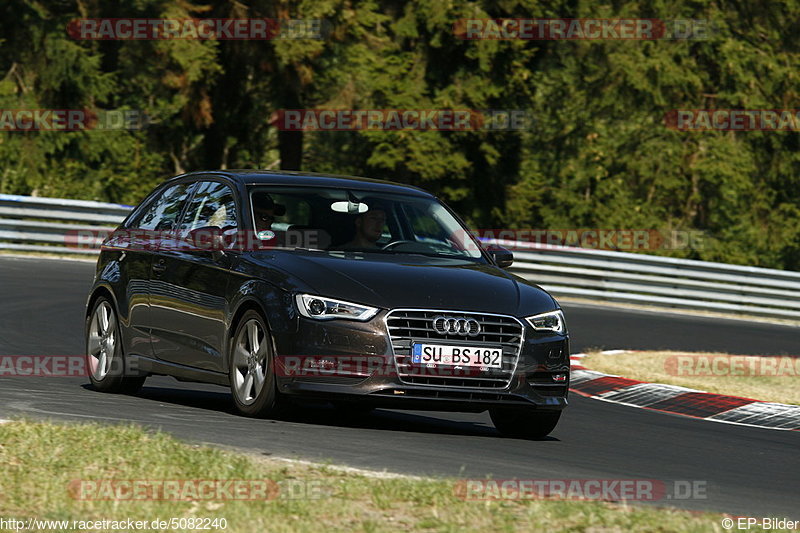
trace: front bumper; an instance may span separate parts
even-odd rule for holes
[[[275,365],[278,389],[281,393],[293,396],[401,409],[478,412],[497,407],[523,407],[554,411],[566,408],[569,383],[569,340],[567,335],[541,334],[521,320],[524,330],[512,374],[503,387],[441,384],[442,380],[432,380],[433,384],[410,383],[399,374],[394,351],[386,322],[386,313],[382,312],[368,323],[334,320],[322,322],[298,317],[297,332],[276,343]],[[558,375],[565,377],[561,382],[553,379]]]

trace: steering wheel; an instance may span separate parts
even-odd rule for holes
[[[413,245],[414,241],[406,240],[396,240],[385,245],[380,249],[385,250],[390,250],[395,247],[399,245],[409,243]]]

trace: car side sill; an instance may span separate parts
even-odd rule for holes
[[[144,356],[132,354],[128,356],[131,366],[133,366],[143,373],[165,375],[174,377],[181,381],[186,381],[215,384],[225,386],[229,386],[229,379],[228,375],[221,373],[182,365],[165,361],[158,360]]]

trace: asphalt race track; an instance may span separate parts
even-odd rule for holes
[[[272,456],[318,460],[393,472],[475,478],[590,479],[658,479],[670,484],[677,479],[706,482],[706,499],[668,499],[655,503],[759,517],[800,518],[800,433],[735,426],[615,405],[571,395],[570,406],[550,439],[538,442],[501,438],[485,414],[455,414],[378,410],[359,419],[337,417],[331,409],[309,408],[282,420],[253,420],[234,415],[227,388],[180,383],[170,378],[150,378],[140,395],[132,397],[104,395],[87,388],[87,378],[0,378],[0,419],[18,416],[85,421],[136,422],[159,428],[188,440],[242,448]],[[83,308],[94,265],[84,262],[0,257],[0,355],[70,355],[83,353]],[[800,336],[796,328],[744,321],[679,316],[587,306],[565,306],[574,352],[597,348],[716,350],[739,354],[800,354]]]

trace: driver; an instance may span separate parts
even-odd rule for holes
[[[257,193],[253,195],[253,209],[255,221],[256,232],[269,231],[277,216],[283,216],[286,211],[285,206],[275,203],[269,194],[263,193]]]
[[[386,212],[384,208],[380,206],[375,206],[365,213],[358,215],[354,222],[355,228],[355,236],[341,247],[349,249],[363,249],[378,248],[377,241],[381,238],[386,221]]]

